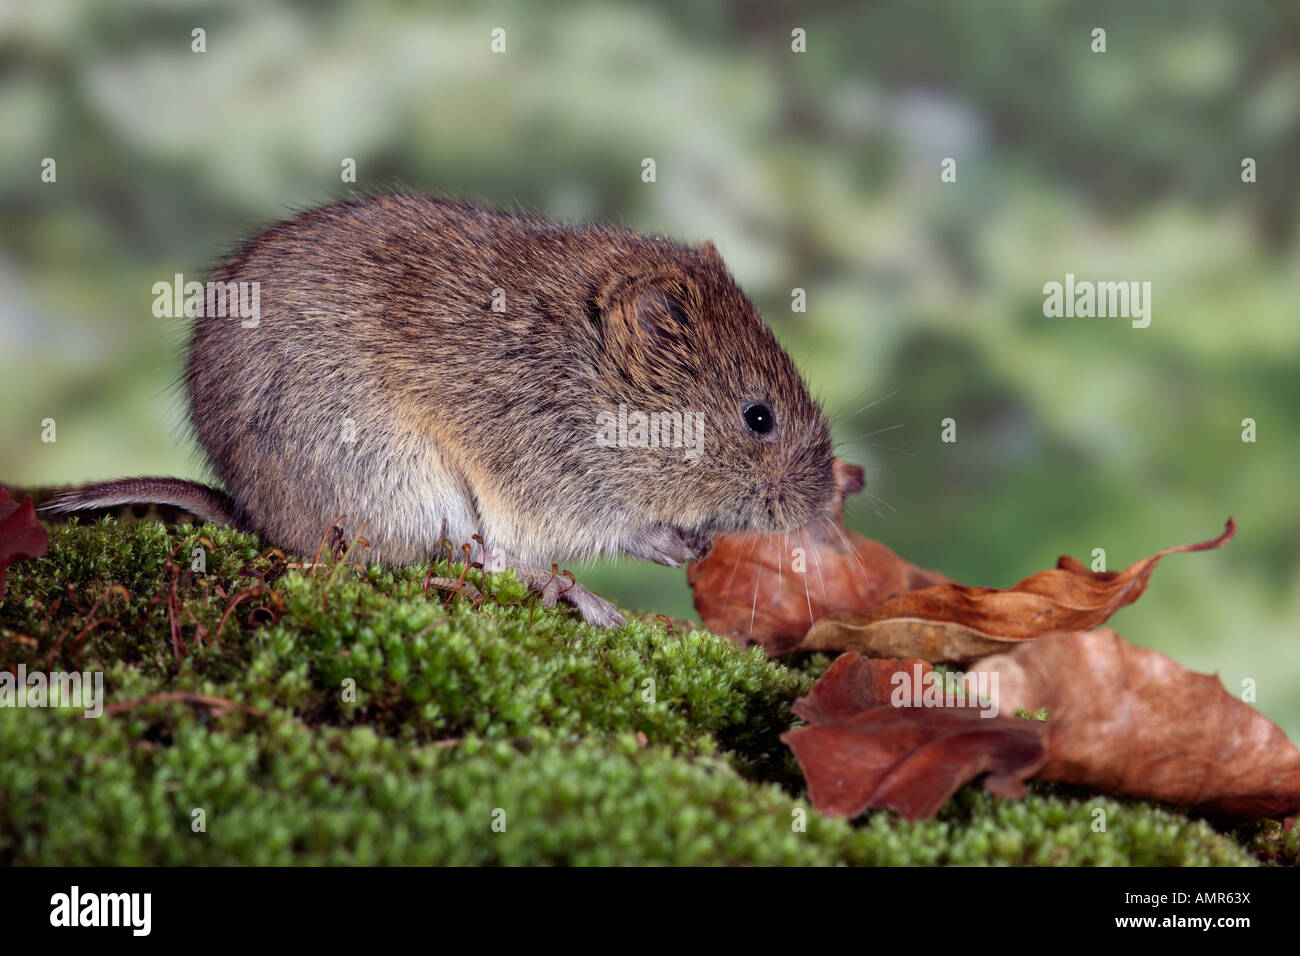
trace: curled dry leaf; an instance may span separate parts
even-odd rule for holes
[[[1233,820],[1280,816],[1300,811],[1300,751],[1277,726],[1247,704],[1227,693],[1217,677],[1193,672],[1153,649],[1135,647],[1109,629],[1097,632],[1049,637],[979,662],[978,670],[998,673],[999,703],[1003,712],[1047,710],[1047,761],[1037,776],[1105,791],[1145,797],[1188,807],[1211,818]]]
[[[14,501],[4,488],[0,488],[0,597],[4,596],[6,571],[9,565],[19,560],[43,556],[48,546],[48,534],[36,518],[32,499],[28,496],[21,505]]]
[[[745,533],[719,536],[705,560],[691,564],[687,573],[696,609],[707,627],[743,643],[761,643],[772,656],[796,649],[812,623],[832,613],[873,608],[898,593],[948,581],[942,574],[915,566],[879,543],[863,537],[841,526],[837,516],[833,519],[821,519],[795,531],[781,534]],[[840,509],[846,496],[863,488],[863,471],[859,467],[837,460],[835,466]]]
[[[931,817],[964,784],[985,773],[984,787],[1001,797],[1023,796],[1025,780],[1043,764],[1046,732],[1043,723],[1004,716],[982,717],[980,708],[963,706],[952,695],[942,696],[945,707],[896,707],[890,702],[899,673],[913,684],[930,673],[930,664],[919,660],[881,660],[850,653],[840,656],[807,696],[795,702],[792,709],[810,725],[790,730],[780,738],[792,749],[802,768],[812,804],[825,814],[852,818],[870,807],[888,808],[911,820]]]
[[[1056,568],[1032,575],[1006,590],[962,585],[904,560],[883,545],[860,536],[828,518],[783,535],[732,535],[719,537],[708,557],[687,569],[697,610],[707,627],[743,643],[758,642],[773,656],[793,651],[859,651],[874,657],[920,657],[933,662],[965,662],[1006,650],[1008,644],[1049,634],[1085,631],[1096,627],[1144,593],[1155,566],[1168,554],[1216,549],[1231,539],[1237,527],[1230,517],[1221,536],[1209,541],[1167,548],[1118,572],[1093,572],[1070,556],[1060,557]],[[852,466],[837,463],[841,496],[859,489]],[[801,555],[802,569],[791,565]]]
[[[1145,590],[1155,566],[1169,554],[1217,549],[1231,539],[1237,527],[1230,517],[1221,536],[1209,541],[1167,548],[1118,572],[1093,572],[1068,555],[1060,558],[1055,569],[1034,574],[1006,590],[949,583],[900,593],[876,608],[832,615],[815,622],[797,649],[804,650],[857,650],[877,656],[915,655],[936,662],[963,662],[1005,650],[1008,643],[1038,638],[1044,635],[1085,631],[1099,626],[1119,609],[1135,601]]]

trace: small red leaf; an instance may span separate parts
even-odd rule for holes
[[[1045,730],[1041,723],[1013,718],[981,716],[981,708],[963,706],[954,697],[944,697],[944,707],[903,707],[890,702],[899,671],[915,682],[931,672],[925,661],[872,660],[850,652],[839,657],[806,698],[796,701],[793,710],[812,725],[789,731],[780,738],[792,749],[803,770],[810,800],[823,813],[851,818],[871,807],[886,807],[911,820],[932,816],[962,785],[986,773],[985,788],[1002,796],[1022,796],[1024,779],[1034,774],[1043,763]]]
[[[28,496],[20,506],[5,489],[0,486],[0,597],[4,596],[6,572],[9,565],[17,561],[44,555],[48,546],[48,534],[36,518],[32,499]]]

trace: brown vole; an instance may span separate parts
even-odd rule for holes
[[[697,248],[619,228],[566,226],[439,199],[393,195],[334,203],[276,225],[244,244],[212,277],[217,282],[259,284],[260,315],[255,323],[208,314],[194,320],[186,374],[190,419],[224,491],[175,478],[122,479],[73,488],[53,506],[62,512],[140,502],[176,504],[213,521],[255,531],[286,551],[311,554],[340,514],[369,541],[371,559],[390,564],[428,561],[445,537],[459,545],[481,536],[488,570],[512,567],[551,605],[560,596],[596,625],[623,621],[607,601],[551,573],[551,563],[622,554],[670,565],[693,559],[722,531],[793,529],[833,509],[832,447],[826,422],[792,363],[709,243]]]

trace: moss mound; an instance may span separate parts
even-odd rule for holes
[[[104,520],[53,528],[47,556],[13,566],[0,612],[0,667],[103,672],[107,713],[93,720],[72,709],[0,708],[0,864],[947,864],[1112,864],[1219,865],[1295,862],[1298,840],[1271,823],[1226,834],[1165,807],[1040,785],[1023,802],[998,801],[969,786],[934,820],[912,825],[880,812],[851,824],[822,817],[806,805],[796,765],[777,737],[794,722],[787,705],[807,689],[824,659],[787,666],[705,631],[673,629],[651,616],[612,632],[589,628],[569,609],[544,610],[508,575],[466,575],[485,595],[477,604],[451,592],[424,589],[424,569],[359,569],[339,559],[293,570],[251,536],[226,530]],[[202,547],[206,573],[190,571],[193,548]],[[1090,828],[1097,807],[1106,810],[1107,832]],[[443,565],[438,574],[458,578],[461,567]]]

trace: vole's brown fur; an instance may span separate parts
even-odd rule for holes
[[[388,564],[425,561],[444,536],[459,544],[477,533],[486,542],[488,567],[520,566],[535,587],[550,578],[550,563],[620,553],[671,564],[694,557],[718,531],[790,529],[824,513],[834,502],[828,427],[792,363],[709,244],[699,249],[617,228],[569,227],[449,201],[408,196],[385,196],[337,203],[280,223],[243,245],[212,277],[221,282],[260,282],[261,320],[251,329],[235,318],[202,317],[195,322],[186,375],[191,420],[212,467],[230,496],[227,511],[201,500],[202,513],[256,531],[285,550],[311,553],[339,514],[371,543],[370,557]],[[618,413],[620,404],[640,412],[701,412],[704,416],[703,453],[691,460],[680,448],[604,447],[596,441],[598,413]],[[63,509],[131,500],[111,481],[64,496]],[[579,588],[563,595],[599,624],[620,620],[609,605]],[[770,406],[776,427],[760,435],[746,425],[743,409],[755,400]],[[183,505],[204,486],[172,482],[172,493],[147,497]]]

